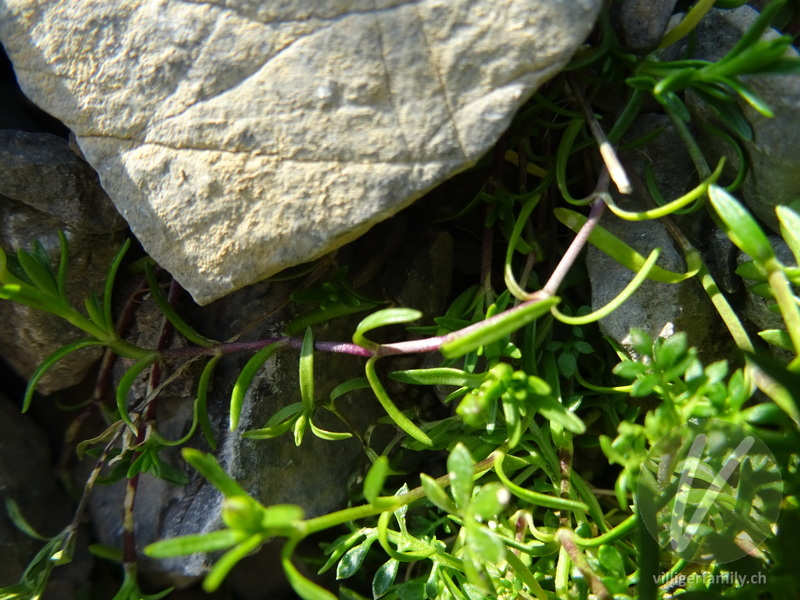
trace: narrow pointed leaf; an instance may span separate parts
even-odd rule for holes
[[[369,381],[364,377],[357,377],[346,381],[338,385],[331,391],[330,396],[331,403],[347,393],[361,389],[365,389],[370,387]]]
[[[145,263],[145,272],[150,290],[151,294],[159,309],[176,329],[189,341],[196,345],[203,347],[211,347],[219,343],[202,335],[193,329],[177,312],[172,306],[161,288],[149,263]],[[106,294],[111,293],[107,289]]]
[[[463,443],[459,442],[453,449],[447,461],[448,474],[450,478],[450,484],[453,496],[457,504],[461,508],[466,507],[469,503],[473,488],[473,480],[475,463],[468,449]]]
[[[246,491],[233,479],[223,470],[213,455],[204,453],[198,450],[190,448],[183,448],[182,455],[185,460],[206,479],[227,497],[238,496],[247,496]]]
[[[782,237],[793,253],[796,263],[800,266],[800,215],[791,208],[784,206],[778,206],[776,210],[780,223]]]
[[[477,374],[469,373],[460,369],[450,368],[433,368],[429,369],[418,369],[389,372],[389,377],[396,381],[419,385],[444,385],[478,387],[485,378],[484,374]]]
[[[137,428],[131,421],[127,406],[128,394],[138,376],[146,369],[159,360],[160,356],[158,352],[153,352],[133,364],[123,376],[118,385],[116,395],[116,402],[120,418],[124,421],[134,434],[138,434]]]
[[[465,334],[456,333],[451,335],[455,338],[444,343],[441,348],[441,353],[448,358],[457,358],[509,335],[532,322],[547,312],[561,300],[557,297],[552,297],[541,300],[527,302],[470,327],[470,331]]]
[[[230,414],[230,430],[234,431],[238,426],[242,408],[247,391],[251,384],[256,374],[266,361],[281,349],[285,344],[277,342],[263,348],[254,355],[244,366],[234,386],[231,397]]]
[[[373,329],[380,327],[391,325],[401,324],[419,320],[423,316],[420,311],[407,308],[391,308],[380,310],[373,313],[361,321],[357,327],[352,339],[354,343],[365,348],[377,348],[379,345],[366,338],[364,334]]]
[[[728,236],[734,244],[756,261],[763,264],[774,257],[774,252],[765,234],[752,216],[735,198],[722,188],[712,184],[709,188],[709,198],[715,210],[723,222]]]
[[[147,556],[158,559],[168,558],[203,552],[212,552],[227,549],[242,541],[246,537],[246,533],[228,529],[208,533],[184,536],[158,541],[147,546],[144,551]]]
[[[305,333],[300,354],[299,365],[299,382],[302,402],[305,410],[310,412],[313,411],[315,405],[314,398],[314,381],[313,362],[314,344],[313,335],[310,327],[307,327]]]
[[[422,473],[420,476],[421,484],[427,498],[436,506],[447,513],[454,514],[457,512],[457,508],[444,489],[440,486],[436,480],[426,474]]]
[[[42,361],[33,373],[28,383],[24,396],[22,408],[22,412],[26,412],[30,406],[35,388],[39,381],[44,375],[56,362],[68,354],[72,352],[88,346],[103,345],[100,341],[92,339],[84,339],[75,341],[60,348],[54,352]]]
[[[371,466],[365,478],[363,489],[364,496],[368,503],[372,503],[380,494],[383,488],[384,483],[390,471],[388,458],[384,455],[378,457]]]

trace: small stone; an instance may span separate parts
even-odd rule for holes
[[[627,46],[635,52],[644,54],[654,50],[659,44],[662,39],[674,10],[677,0],[623,0],[621,4],[619,20]]]
[[[400,0],[258,3],[242,0],[213,3],[142,0],[108,3],[91,0],[7,0],[0,4],[0,36],[27,96],[74,131],[81,150],[146,251],[203,304],[295,264],[314,259],[351,240],[415,200],[438,183],[475,163],[506,129],[516,109],[565,64],[592,29],[601,0],[469,0],[404,2]]]
[[[101,187],[96,174],[91,167],[74,154],[64,140],[52,134],[27,132],[11,130],[0,130],[0,172],[4,173],[0,181],[0,195],[23,203],[58,220],[73,230],[96,234],[123,230],[126,225]]]
[[[610,315],[600,320],[601,331],[630,350],[630,328],[644,329],[651,338],[669,337],[676,332],[687,332],[690,345],[708,349],[713,354],[718,353],[713,343],[714,319],[713,308],[697,280],[693,278],[682,282],[669,284],[647,279],[627,301]],[[659,128],[665,128],[661,134],[626,157],[626,168],[643,182],[644,166],[652,159],[653,170],[660,190],[667,200],[672,200],[687,192],[691,182],[694,168],[687,154],[676,150],[681,148],[680,140],[665,115],[645,114],[637,118],[627,135],[630,139],[637,139]],[[646,257],[656,247],[662,249],[658,262],[660,267],[679,273],[687,271],[682,253],[662,222],[654,220],[638,222],[625,221],[608,212],[601,221],[602,226]],[[592,310],[598,310],[616,297],[634,276],[631,271],[592,245],[587,254],[587,264],[592,290]],[[639,186],[632,195],[623,197],[615,194],[615,201],[626,210],[639,211],[651,208]]]
[[[0,246],[8,253],[19,249],[30,250],[35,240],[40,241],[50,256],[53,265],[57,265],[60,255],[59,229],[68,237],[70,252],[67,294],[74,306],[82,310],[84,301],[90,292],[102,293],[107,269],[124,239],[120,231],[125,224],[101,188],[91,168],[71,152],[66,141],[50,134],[0,130],[0,224]],[[45,358],[69,342],[88,337],[61,318],[27,306],[0,300],[0,354],[21,376],[28,378]],[[102,352],[98,346],[71,353],[60,360],[39,380],[38,391],[47,394],[79,383]]]

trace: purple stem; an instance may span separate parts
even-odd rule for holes
[[[376,351],[350,343],[318,341],[314,346],[317,351],[347,354],[365,357],[394,355],[425,352],[437,350],[445,343],[453,341],[469,334],[476,330],[491,326],[511,313],[522,310],[531,304],[553,296],[557,291],[601,217],[605,206],[601,193],[596,189],[596,198],[587,220],[572,242],[544,287],[539,291],[532,294],[528,300],[491,318],[473,324],[449,334],[418,340],[413,340],[381,345]],[[275,343],[281,343],[291,348],[301,349],[303,340],[286,336],[247,342],[233,342],[210,348],[188,347],[162,350],[163,358],[185,358],[203,355],[228,354],[245,351],[254,352]],[[608,182],[607,177],[600,177],[598,188],[606,187]]]

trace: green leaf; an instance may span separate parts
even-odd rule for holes
[[[34,285],[42,292],[50,297],[60,299],[57,283],[48,259],[47,263],[40,262],[40,259],[21,249],[17,253],[17,258],[25,273]]]
[[[144,551],[147,556],[158,559],[162,559],[204,552],[213,552],[222,550],[232,547],[247,537],[245,532],[227,529],[208,533],[184,536],[158,541],[147,546]]]
[[[770,26],[770,24],[784,4],[786,0],[774,0],[761,10],[758,16],[750,27],[727,54],[718,63],[727,63],[742,52],[757,43],[763,34]]]
[[[342,557],[337,566],[336,577],[337,580],[349,578],[353,575],[360,569],[367,554],[371,546],[375,539],[374,537],[368,537],[365,541],[347,551]]]
[[[222,357],[222,354],[216,354],[205,365],[198,382],[195,406],[196,418],[207,442],[212,450],[216,450],[217,447],[213,431],[209,420],[209,416],[207,408],[207,398],[209,385],[216,365]]]
[[[242,436],[247,438],[256,439],[270,439],[281,435],[291,429],[298,415],[303,412],[303,406],[302,402],[296,402],[282,408],[273,415],[267,422],[263,428],[244,432]]]
[[[93,543],[88,548],[89,552],[94,556],[106,560],[120,564],[123,564],[123,551],[119,548],[117,548],[98,543]]]
[[[372,503],[380,494],[383,488],[384,483],[390,471],[388,459],[385,455],[380,455],[371,466],[365,478],[363,489],[364,496],[368,503]]]
[[[282,553],[282,564],[288,580],[293,589],[302,600],[337,600],[336,596],[304,577],[292,563],[290,559],[291,554],[296,544],[296,540],[286,544]]]
[[[352,438],[352,434],[348,432],[335,432],[322,429],[315,425],[313,421],[309,419],[309,424],[313,434],[319,438],[328,441],[338,441]]]
[[[497,516],[503,510],[510,500],[510,493],[500,482],[492,482],[482,486],[472,499],[470,506],[472,513],[480,517],[485,522]]]
[[[364,377],[357,377],[348,380],[336,386],[330,393],[330,401],[333,402],[340,397],[352,391],[369,388],[370,386],[369,381]]]
[[[160,286],[149,263],[145,263],[145,272],[152,297],[161,311],[174,327],[178,331],[189,341],[194,344],[203,347],[211,347],[218,344],[218,342],[205,337],[193,329],[177,312],[172,306]],[[106,296],[110,299],[110,290],[106,289]]]
[[[251,384],[256,374],[266,361],[279,351],[285,344],[281,342],[277,342],[267,346],[256,353],[245,365],[242,369],[233,389],[231,397],[230,414],[230,430],[234,431],[238,426],[242,408],[247,391]]]
[[[68,240],[63,230],[59,230],[58,232],[60,243],[60,257],[57,276],[56,279],[59,296],[64,304],[69,304],[69,303],[66,293],[66,284],[68,272],[69,252]]]
[[[748,279],[754,281],[767,281],[768,277],[767,271],[757,263],[751,260],[741,264],[736,268],[735,273],[744,279]]]
[[[260,547],[265,540],[262,535],[255,534],[246,539],[223,555],[214,565],[211,571],[206,577],[203,582],[203,590],[209,593],[216,591],[222,583],[232,568],[240,561]]]
[[[386,594],[394,582],[399,568],[399,561],[392,558],[385,563],[378,569],[373,578],[372,587],[373,598],[376,600]]]
[[[557,362],[559,373],[566,378],[571,378],[577,369],[577,361],[575,357],[571,352],[566,351],[560,353]]]
[[[184,448],[182,451],[183,458],[226,497],[230,497],[239,495],[244,496],[248,496],[243,488],[223,470],[213,455],[204,453],[198,450],[190,448]]]
[[[763,264],[774,257],[774,252],[766,236],[755,220],[750,214],[735,198],[722,188],[712,184],[709,188],[709,196],[711,203],[723,222],[728,236],[734,244],[756,261]]]
[[[800,266],[800,215],[791,208],[784,206],[777,206],[776,211],[779,220],[782,237],[793,253],[796,263]]]
[[[128,395],[135,381],[143,371],[152,365],[160,359],[160,354],[157,352],[153,352],[133,364],[125,373],[122,377],[117,387],[116,396],[116,402],[119,416],[134,434],[138,434],[137,428],[131,420],[127,407]]]
[[[757,366],[761,373],[756,372],[752,373],[759,388],[771,398],[796,424],[800,426],[800,374],[792,371],[765,354],[745,352],[746,358]]]
[[[757,334],[768,343],[779,348],[792,352],[794,351],[794,346],[790,336],[787,331],[779,329],[773,329],[761,331]]]
[[[12,499],[7,497],[5,500],[5,505],[8,516],[16,527],[21,531],[30,537],[42,541],[48,541],[49,538],[47,538],[38,533],[35,529],[25,518],[19,508],[18,504]]]
[[[468,449],[463,443],[459,442],[453,449],[450,454],[447,461],[448,474],[450,478],[450,482],[452,493],[457,505],[461,508],[465,507],[469,504],[471,497],[474,483],[473,482],[475,463]]]
[[[113,331],[113,324],[106,323],[101,301],[93,291],[86,299],[84,303],[85,305],[86,311],[91,321],[95,323],[99,327],[104,330],[109,332]]]
[[[398,409],[385,390],[375,370],[375,362],[378,357],[374,356],[368,360],[365,366],[367,378],[374,393],[386,412],[396,425],[413,438],[424,445],[429,447],[433,445],[429,436],[416,425]]]
[[[441,347],[440,351],[447,358],[457,358],[500,339],[529,324],[547,312],[561,300],[557,297],[551,297],[543,300],[525,302],[516,307],[469,327],[465,330],[451,334],[455,339],[445,342]]]
[[[420,474],[421,485],[426,496],[434,505],[449,514],[453,514],[457,513],[457,508],[444,489],[440,486],[436,480],[426,474]]]
[[[460,369],[450,368],[432,368],[428,369],[417,369],[396,371],[389,373],[389,377],[394,380],[405,383],[420,385],[445,385],[475,387],[479,386],[483,382],[485,375],[469,373]]]
[[[96,345],[104,345],[100,341],[92,339],[82,339],[65,345],[54,352],[42,361],[33,373],[27,385],[23,400],[22,409],[23,414],[29,409],[36,386],[39,381],[50,368],[63,357],[70,353],[85,347]]]
[[[604,544],[599,547],[598,552],[598,560],[602,566],[605,572],[613,576],[624,580],[626,576],[626,571],[623,557],[618,549],[614,545]]]
[[[630,270],[638,273],[645,265],[648,260],[627,244],[599,225],[592,230],[588,240],[597,248]],[[692,269],[685,273],[676,273],[654,265],[648,275],[648,279],[664,283],[676,283],[693,277],[697,272]],[[588,219],[583,215],[562,207],[554,209],[553,213],[560,222],[577,233]]]
[[[380,345],[366,338],[364,334],[373,329],[384,326],[400,324],[416,321],[423,316],[421,312],[417,310],[406,308],[390,308],[381,310],[371,314],[361,321],[358,325],[352,339],[355,344],[368,349],[375,349]]]
[[[305,332],[300,354],[299,365],[299,378],[301,397],[304,408],[307,412],[312,413],[315,407],[314,392],[314,377],[313,362],[314,344],[313,335],[310,327],[307,327]]]
[[[582,434],[586,432],[586,427],[582,420],[576,415],[564,407],[557,399],[550,397],[537,397],[534,403],[537,411],[544,417],[550,421],[559,425],[569,431],[578,434]]]
[[[476,525],[467,529],[467,543],[477,567],[481,568],[484,562],[495,565],[500,564],[505,556],[505,546],[495,533],[487,528]]]
[[[109,268],[106,277],[103,298],[103,304],[105,319],[108,324],[113,324],[112,308],[113,288],[118,270],[131,243],[131,239],[126,240],[116,255]]]
[[[651,357],[653,352],[653,343],[652,339],[644,329],[632,328],[630,332],[630,342],[636,353],[640,356],[644,356]]]
[[[667,338],[657,344],[654,350],[654,357],[660,369],[666,370],[672,367],[685,356],[688,348],[688,342],[685,332],[679,332]]]

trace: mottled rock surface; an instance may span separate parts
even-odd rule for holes
[[[60,254],[58,231],[65,230],[70,246],[70,275],[68,279],[68,294],[75,306],[81,306],[89,291],[102,292],[106,272],[124,237],[118,231],[126,226],[99,185],[97,177],[90,167],[70,150],[66,141],[48,133],[0,130],[0,246],[10,253],[20,248],[30,250],[35,239],[41,241],[56,265]],[[28,378],[44,358],[65,344],[86,336],[60,318],[26,306],[9,302],[0,302],[0,353],[22,377]],[[87,348],[62,358],[40,381],[38,390],[48,393],[74,385],[81,381],[90,365],[100,357],[99,348]]]
[[[0,36],[26,94],[74,131],[80,148],[145,249],[203,304],[291,265],[313,259],[352,239],[405,206],[444,179],[474,163],[499,137],[522,102],[566,63],[593,26],[601,0],[452,1],[354,0],[273,3],[130,0],[112,3],[89,0],[7,0],[0,5]]]
[[[629,346],[629,330],[635,327],[646,331],[652,338],[667,337],[678,331],[687,332],[689,344],[714,351],[714,344],[708,344],[713,329],[714,315],[713,308],[695,277],[679,283],[670,284],[646,280],[622,307],[600,321],[601,330],[624,346]],[[660,190],[667,200],[672,200],[687,192],[692,186],[694,168],[677,135],[664,114],[644,114],[637,118],[627,135],[631,139],[637,139],[663,126],[664,132],[626,157],[626,168],[643,181],[644,165],[651,161]],[[656,247],[662,248],[658,263],[661,267],[679,273],[687,271],[682,253],[662,221],[651,220],[639,222],[624,221],[609,212],[601,219],[601,225],[646,257]],[[591,245],[587,255],[587,264],[592,290],[592,309],[597,310],[615,298],[634,276],[633,272]],[[617,203],[627,210],[641,211],[651,208],[642,184],[637,184],[635,193],[627,197],[614,196]],[[690,218],[699,224],[697,213]],[[683,226],[682,231],[688,231],[692,228]]]
[[[644,53],[654,50],[662,39],[674,10],[677,0],[622,0],[620,7],[619,21],[626,44],[631,49],[637,52]]]

